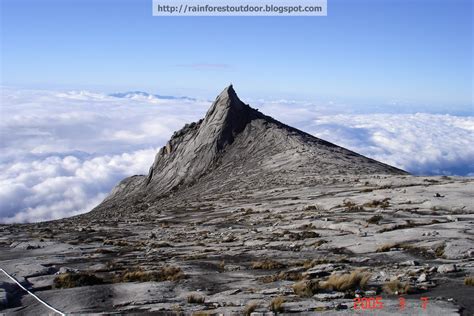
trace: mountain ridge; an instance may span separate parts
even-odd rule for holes
[[[119,98],[133,99],[134,98],[149,98],[147,99],[154,98],[164,100],[179,100],[194,101],[198,101],[196,100],[198,99],[186,96],[177,97],[179,96],[164,95],[154,94],[142,91],[126,91],[128,92],[123,92],[111,93],[107,95],[109,96]]]

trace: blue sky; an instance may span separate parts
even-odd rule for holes
[[[472,40],[472,1],[468,0],[397,0],[328,0],[328,17],[152,17],[151,12],[151,0],[55,0],[2,0],[2,57],[1,83],[8,86],[64,89],[85,89],[103,91],[143,90],[164,94],[187,95],[211,98],[232,81],[239,91],[249,97],[341,100],[350,104],[378,104],[393,108],[400,104],[441,108],[448,112],[455,107],[460,112],[472,112]]]

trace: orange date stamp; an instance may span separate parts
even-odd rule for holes
[[[353,299],[353,304],[354,302],[353,309],[356,310],[375,310],[384,308],[383,298],[379,296],[375,297],[357,297]],[[429,299],[428,297],[420,297],[420,301],[419,306],[424,310],[426,310],[428,305]],[[406,309],[407,305],[407,300],[403,297],[399,297],[399,310],[402,311]]]

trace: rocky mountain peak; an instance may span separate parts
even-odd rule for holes
[[[343,174],[406,174],[405,172],[330,143],[279,122],[259,112],[240,100],[231,84],[218,95],[203,119],[195,123],[187,124],[180,130],[174,133],[171,139],[158,152],[147,176],[136,176],[124,180],[116,187],[106,201],[111,201],[118,198],[133,200],[133,196],[147,196],[147,199],[154,200],[182,188],[207,186],[210,190],[221,191],[223,181],[227,181],[227,188],[232,189],[240,186],[242,180],[256,183],[263,188],[271,187],[275,183],[282,183],[294,181],[295,176],[302,174],[306,176]],[[103,204],[98,209],[105,207],[107,203]]]
[[[210,129],[214,132],[208,131],[215,136],[216,145],[218,149],[222,149],[226,145],[232,143],[235,135],[242,131],[251,118],[254,110],[240,100],[237,95],[232,85],[230,85],[222,91],[208,111],[204,119],[202,129]]]

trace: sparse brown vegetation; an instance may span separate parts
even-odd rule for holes
[[[324,289],[330,290],[343,291],[359,289],[364,289],[371,277],[370,273],[359,270],[355,270],[348,274],[334,274],[330,276],[326,281],[320,282],[319,286]]]
[[[304,207],[303,211],[323,211],[325,210],[322,206],[318,205],[309,205],[305,207]]]
[[[270,259],[266,259],[261,261],[256,261],[252,263],[252,268],[255,269],[270,270],[279,269],[285,267],[285,265],[279,262]]]
[[[225,268],[225,260],[221,260],[218,265],[218,268],[223,271]]]
[[[102,243],[105,245],[110,245],[122,247],[131,246],[129,245],[131,244],[124,240],[112,240],[108,239],[110,240],[106,240]]]
[[[301,297],[310,297],[316,293],[319,289],[319,282],[315,280],[301,280],[303,281],[296,282],[292,287],[295,294]]]
[[[474,277],[470,276],[471,277],[466,277],[464,280],[464,284],[468,286],[474,286]]]
[[[378,224],[383,218],[383,216],[379,215],[375,215],[371,217],[367,220],[368,223],[373,224]]]
[[[407,250],[409,249],[413,249],[413,246],[409,244],[405,243],[386,243],[388,244],[384,244],[377,248],[376,252],[387,252],[391,250],[391,249],[398,248]]]
[[[347,201],[344,201],[342,206],[346,208],[346,211],[364,211],[364,210],[363,206],[358,205],[355,203],[349,200],[345,200]]]
[[[320,258],[322,259],[316,259],[310,260],[308,259],[303,262],[303,266],[305,269],[309,269],[313,267],[318,264],[323,264],[330,263],[331,261],[324,258]]]
[[[318,247],[326,243],[327,243],[327,241],[323,239],[319,239],[321,240],[318,240],[312,244],[311,245],[311,246],[316,247]]]
[[[57,276],[54,280],[54,288],[72,288],[76,287],[102,284],[104,283],[103,279],[91,274],[83,273],[67,273]]]
[[[436,257],[440,258],[444,258],[445,256],[445,250],[446,246],[447,245],[443,244],[441,245],[437,247],[436,246],[435,253]]]
[[[283,304],[285,301],[284,297],[280,296],[273,298],[270,304],[270,308],[274,313],[282,312],[284,311]]]
[[[191,304],[200,304],[204,303],[205,299],[205,297],[197,294],[194,294],[194,293],[187,296],[187,302]]]
[[[398,244],[396,243],[387,243],[382,245],[377,248],[376,252],[387,252],[394,248],[396,248]]]
[[[245,209],[243,208],[242,207],[240,211],[244,213],[241,215],[249,215],[255,212],[254,211],[252,208]]]
[[[410,292],[411,288],[409,284],[404,282],[400,282],[399,280],[393,280],[384,284],[383,289],[386,293],[391,294],[399,295],[400,294],[406,294]]]
[[[390,198],[386,198],[382,200],[373,200],[362,205],[365,207],[374,208],[380,208],[384,209],[388,208],[390,204],[389,202]]]
[[[148,282],[153,281],[157,282],[166,281],[177,281],[184,278],[185,276],[181,269],[178,267],[170,266],[166,266],[157,271],[145,271],[139,270],[131,271],[127,271],[116,280],[118,282]]]
[[[310,238],[316,238],[321,236],[317,233],[313,231],[304,231],[302,232],[289,232],[288,235],[290,240],[302,240]]]
[[[244,309],[243,312],[244,315],[249,316],[255,311],[258,306],[258,303],[254,302],[251,302],[247,304]]]
[[[264,283],[270,283],[275,282],[281,280],[294,281],[298,281],[302,279],[303,279],[302,273],[298,272],[290,271],[292,272],[285,271],[287,272],[282,272],[272,275],[270,275],[259,278],[259,282],[260,281]]]

